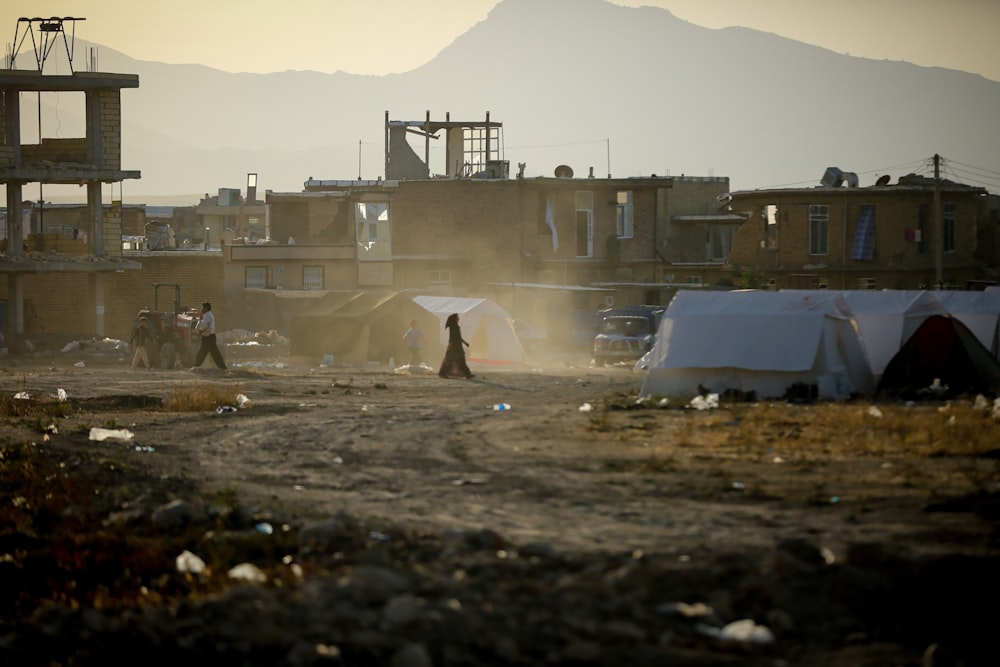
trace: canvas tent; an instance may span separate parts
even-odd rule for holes
[[[927,318],[901,348],[888,364],[878,384],[877,393],[897,396],[903,398],[915,398],[929,394],[928,389],[938,379],[938,384],[948,388],[935,396],[943,398],[954,395],[979,393],[995,395],[1000,387],[1000,363],[979,341],[969,328],[956,317],[948,315],[934,315]]]
[[[1000,318],[1000,290],[988,288],[984,291],[971,291],[951,290],[933,291],[934,295],[943,305],[951,315],[961,321],[976,337],[982,345],[996,357],[1000,359],[1000,351],[997,340],[998,318]]]
[[[408,351],[402,337],[408,328],[410,320],[416,319],[424,334],[423,356],[429,365],[437,363],[443,355],[443,347],[434,334],[439,325],[436,317],[418,305],[404,292],[360,292],[340,306],[325,313],[293,316],[290,340],[290,355],[320,358],[333,353],[335,364],[362,364],[372,360],[387,364],[391,357],[403,364],[408,358]]]
[[[867,355],[876,383],[889,362],[902,346],[928,317],[947,313],[946,309],[930,292],[923,290],[847,290],[837,292],[843,295],[859,327],[862,343]],[[782,290],[782,293],[799,294],[815,294],[812,290]]]
[[[746,290],[723,292],[682,290],[674,297],[663,316],[641,392],[645,395],[692,395],[705,388],[718,394],[728,389],[756,393],[760,398],[782,396],[795,385],[815,386],[817,397],[831,399],[846,398],[855,393],[870,393],[875,387],[870,367],[847,302],[840,294],[825,292],[803,294]]]
[[[490,299],[422,295],[413,297],[413,301],[438,319],[437,328],[442,346],[447,345],[447,333],[444,329],[444,323],[450,314],[457,313],[464,339],[470,343],[467,355],[469,361],[484,363],[524,363],[524,352],[511,323],[511,319],[507,311]],[[433,339],[434,335],[424,335]]]

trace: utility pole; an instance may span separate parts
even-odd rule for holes
[[[943,258],[943,225],[940,196],[940,156],[936,153],[933,157],[934,173],[933,206],[935,263],[936,275],[936,286],[938,290],[942,289],[943,283],[943,270],[942,266]]]

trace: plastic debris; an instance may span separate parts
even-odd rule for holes
[[[593,405],[588,402],[586,402],[579,406],[578,410],[581,412],[591,412],[593,409]]]
[[[132,440],[134,436],[132,432],[126,429],[108,429],[97,427],[91,427],[89,434],[89,440],[94,441],[105,441],[110,439],[128,441]]]
[[[875,418],[882,418],[885,416],[882,412],[878,407],[873,405],[866,410],[866,414]]]
[[[250,582],[263,583],[267,581],[267,577],[265,573],[256,566],[250,563],[242,563],[230,569],[226,575],[231,579]]]
[[[86,367],[86,365],[84,361],[80,361],[76,363],[75,362],[74,367],[80,368],[82,368]]]
[[[338,465],[343,463],[343,460],[341,456],[336,456],[333,458],[333,462]]]
[[[52,396],[56,398],[61,402],[65,402],[68,398],[68,394],[63,388],[58,388],[56,392],[57,393]]]
[[[974,403],[973,407],[978,410],[984,410],[991,407],[989,401],[985,396],[981,394],[977,394]]]
[[[14,394],[13,398],[17,400],[29,400],[30,396],[27,392],[21,391]]]
[[[139,445],[135,446],[135,451],[142,452],[154,452],[155,448],[151,446],[144,446]]]
[[[229,413],[233,413],[237,412],[237,408],[233,406],[227,406],[219,406],[216,410],[217,414]]]
[[[245,394],[239,393],[241,394],[237,394],[236,399],[237,404],[240,409],[244,409],[250,407],[250,400]]]
[[[264,522],[256,524],[255,528],[257,532],[264,534],[269,535],[273,534],[273,527],[270,523]]]
[[[176,557],[176,565],[177,571],[181,573],[198,574],[202,574],[206,569],[206,565],[204,561],[192,552],[186,550]]]
[[[511,408],[510,404],[503,403],[493,405],[493,410],[498,411],[509,411]]]
[[[390,535],[377,531],[369,531],[369,539],[379,542],[388,542],[392,540],[392,538]]]
[[[689,402],[689,407],[699,410],[704,410],[717,408],[719,405],[719,395],[716,393],[711,393],[704,396],[696,396]]]
[[[774,635],[768,627],[756,624],[752,619],[744,619],[732,622],[721,628],[717,628],[700,622],[696,627],[698,631],[705,635],[722,640],[736,641],[751,644],[772,644],[775,640]]]
[[[732,489],[737,490],[741,491],[745,489],[745,484],[742,482],[737,481],[732,483]]]

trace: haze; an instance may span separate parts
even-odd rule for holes
[[[0,7],[0,30],[6,31],[6,50],[12,46],[18,16],[72,16],[86,18],[75,27],[80,38],[116,49],[134,58],[169,63],[200,64],[225,71],[262,73],[301,70],[377,75],[406,72],[429,61],[456,38],[485,17],[499,0],[324,0],[213,2],[178,0],[168,3],[125,0],[69,1],[6,0]],[[1000,3],[993,0],[956,0],[946,3],[933,0],[837,0],[613,0],[613,4],[635,7],[646,5],[667,9],[679,18],[709,28],[741,26],[772,33],[853,56],[903,61],[966,71],[1000,82],[1000,49],[997,45],[997,28],[1000,24]]]

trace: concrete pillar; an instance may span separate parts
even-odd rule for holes
[[[90,228],[88,232],[88,252],[95,256],[105,256],[105,242],[103,234],[103,207],[101,185],[100,181],[87,181],[88,214],[90,221]]]
[[[23,254],[24,232],[21,224],[23,216],[22,203],[22,183],[17,181],[6,182],[6,205],[7,209],[6,222],[7,256],[18,257]]]
[[[105,312],[104,289],[104,276],[100,273],[90,273],[88,276],[88,283],[89,301],[95,307],[90,318],[90,329],[95,337],[101,338],[105,337]]]
[[[8,291],[4,325],[8,334],[25,334],[24,294],[23,275],[16,273],[8,273],[7,278]]]

